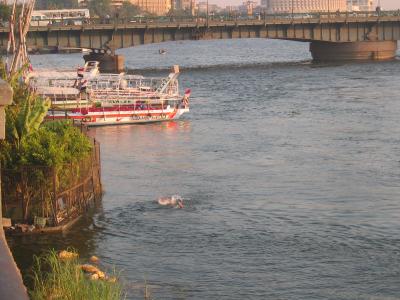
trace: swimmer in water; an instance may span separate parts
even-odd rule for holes
[[[170,206],[178,208],[182,208],[184,207],[183,202],[183,198],[179,196],[173,196],[169,197],[162,197],[158,199],[158,204],[164,206]]]

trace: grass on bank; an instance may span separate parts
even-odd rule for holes
[[[121,286],[118,282],[110,282],[106,280],[91,280],[81,269],[80,264],[77,258],[66,260],[61,260],[55,251],[51,250],[48,254],[35,258],[33,270],[34,289],[30,293],[31,299],[36,300],[115,300],[124,298]]]

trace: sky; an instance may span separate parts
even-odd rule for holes
[[[400,0],[380,0],[381,4],[381,6],[384,10],[399,9],[400,9]],[[238,5],[243,3],[244,2],[246,1],[242,0],[209,0],[209,3],[217,4],[221,6],[232,5]],[[375,1],[377,4],[379,0],[375,0]],[[256,0],[254,1],[260,2],[260,0]]]

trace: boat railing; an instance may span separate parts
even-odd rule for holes
[[[139,106],[140,110],[152,108],[159,107],[166,109],[168,107],[178,107],[181,102],[181,100],[177,99],[173,99],[169,98],[169,99],[160,100],[160,99],[156,100],[152,99],[144,100],[145,99],[133,100],[119,100],[121,99],[115,100],[109,99],[106,101],[101,103],[101,107],[120,107],[120,109],[128,109],[133,107],[135,111]]]
[[[141,100],[145,101],[148,100],[156,100],[160,101],[168,99],[181,99],[181,96],[178,94],[174,94],[170,95],[165,93],[161,94],[153,92],[147,93],[140,92],[136,93],[129,91],[123,91],[121,90],[117,92],[112,90],[95,90],[89,93],[91,101],[100,101],[104,102],[108,100],[121,100],[119,101],[128,100],[134,101]]]
[[[144,99],[172,97],[179,97],[179,84],[177,78],[178,74],[172,73],[167,77],[163,78],[145,78],[141,76],[134,75],[114,74],[102,74],[89,79],[83,78],[51,78],[49,77],[31,78],[30,85],[32,89],[45,96],[54,98],[64,98],[64,94],[73,95],[78,95],[80,91],[86,90],[86,91],[92,101],[106,101],[108,98],[114,100],[119,98],[122,100],[129,99]],[[67,91],[68,88],[72,90]]]
[[[158,87],[161,83],[163,79],[143,78],[137,78],[115,77],[108,77],[101,76],[90,79],[88,82],[88,86],[95,88],[100,85],[102,87],[112,87],[116,86],[127,87],[138,87],[143,86],[150,87],[154,89]]]
[[[163,82],[159,79],[128,79],[124,78],[118,81],[102,80],[98,79],[90,80],[87,85],[87,90],[94,91],[110,90],[116,92],[124,91],[125,90],[129,91],[142,92],[144,93],[149,92],[155,92],[159,94],[165,93],[170,94],[179,94],[179,85],[177,80],[173,81]]]
[[[62,88],[65,87],[75,87],[73,86],[77,84],[77,79],[65,78],[34,78],[30,80],[30,86],[34,88],[43,87],[58,87]]]

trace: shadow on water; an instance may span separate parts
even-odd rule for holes
[[[308,65],[312,64],[312,60],[301,60],[303,61],[285,62],[258,62],[250,63],[246,62],[240,63],[228,63],[208,65],[203,65],[181,66],[180,69],[182,71],[201,71],[218,70],[251,69],[279,68],[286,67],[295,67],[301,65]],[[133,69],[129,68],[127,70],[128,73],[147,72],[154,71],[152,72],[168,71],[172,68],[169,67],[150,67],[146,68],[137,68]]]
[[[24,278],[24,282],[27,284],[28,288],[32,288],[31,273],[31,268],[33,264],[34,256],[39,256],[51,249],[58,251],[70,248],[76,249],[82,259],[87,259],[93,255],[97,255],[96,235],[103,230],[101,227],[96,226],[94,219],[95,216],[102,213],[102,209],[101,205],[97,205],[97,206],[89,210],[87,214],[80,219],[70,230],[60,233],[48,234],[42,235],[42,234],[19,236],[11,236],[7,237],[7,240],[16,262],[22,273]]]
[[[308,66],[311,68],[320,68],[339,67],[364,64],[375,64],[379,65],[383,63],[396,64],[400,63],[400,56],[398,56],[394,59],[385,62],[379,61],[314,61],[309,59],[287,62],[258,62],[250,63],[246,62],[236,63],[227,63],[208,65],[201,65],[181,66],[180,70],[184,72],[195,71],[210,71],[217,70],[226,71],[238,69],[278,69],[302,66]],[[160,72],[169,71],[171,68],[167,66],[165,67],[153,67],[139,68],[127,68],[127,72],[131,74],[136,74],[139,72]]]
[[[138,201],[131,203],[124,207],[118,207],[105,213],[101,204],[89,210],[87,214],[80,219],[71,229],[65,232],[43,235],[9,236],[7,240],[18,266],[23,274],[24,281],[28,288],[32,288],[31,268],[33,264],[34,256],[39,256],[51,249],[58,251],[70,248],[75,249],[79,254],[81,259],[86,260],[93,255],[99,256],[101,259],[103,255],[98,253],[98,241],[104,234],[110,237],[125,238],[131,235],[132,226],[137,227],[138,223],[149,217],[162,218],[162,216],[169,216],[173,213],[186,213],[195,212],[200,202],[189,198],[184,198],[184,208],[168,207],[161,206],[157,203],[157,199],[144,201]],[[131,290],[138,294],[143,293],[144,282],[125,282],[124,285],[128,291]],[[153,281],[148,287],[154,290],[161,288]],[[109,269],[113,268],[113,264],[106,264]],[[174,289],[180,289],[177,287],[171,287]],[[123,268],[119,271],[123,272]]]

